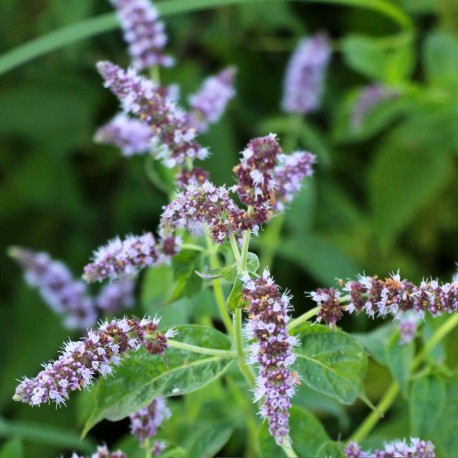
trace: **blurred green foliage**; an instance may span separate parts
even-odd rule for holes
[[[457,156],[458,143],[458,6],[454,0],[393,0],[413,22],[413,33],[400,34],[395,22],[373,11],[321,3],[282,2],[228,6],[195,13],[174,15],[166,20],[170,41],[169,49],[179,64],[162,74],[164,81],[178,83],[185,95],[197,89],[205,76],[229,64],[237,65],[237,96],[222,121],[200,140],[213,154],[205,164],[216,184],[233,184],[232,167],[238,162],[238,154],[250,138],[275,130],[283,142],[293,142],[318,154],[319,162],[314,180],[303,189],[284,218],[283,241],[278,245],[273,271],[278,284],[293,291],[295,308],[301,313],[311,306],[303,291],[333,284],[333,278],[352,276],[363,271],[381,276],[400,268],[402,275],[416,282],[428,275],[448,281],[456,269],[458,222]],[[41,361],[51,360],[68,333],[33,291],[24,288],[20,272],[5,253],[8,245],[22,245],[42,250],[67,263],[78,275],[93,249],[114,236],[154,229],[167,197],[148,180],[143,158],[123,159],[115,149],[94,144],[92,137],[97,127],[115,114],[116,100],[103,88],[94,64],[104,58],[125,66],[129,62],[119,30],[115,30],[55,51],[1,76],[0,85],[0,257],[0,324],[1,328],[0,439],[6,439],[0,454],[2,458],[23,453],[28,457],[56,456],[74,447],[78,399],[71,400],[65,410],[46,407],[35,409],[10,401],[18,377],[35,375]],[[291,129],[291,121],[279,112],[283,75],[288,59],[300,36],[322,30],[331,35],[335,52],[327,78],[324,103],[320,112],[302,121],[298,129]],[[26,1],[2,0],[0,7],[0,48],[3,53],[33,38],[90,17],[111,11],[108,2],[57,0]],[[399,90],[399,97],[376,106],[357,132],[350,125],[351,106],[362,87],[373,82],[385,83]],[[367,409],[360,404],[350,408],[351,416],[337,404],[313,406],[312,395],[303,400],[305,407],[319,414],[332,436],[349,434]],[[87,453],[92,442],[111,441],[127,430],[125,424],[95,427],[91,439],[78,447]],[[372,362],[367,381],[371,396],[381,396],[391,376]],[[407,408],[392,412],[391,427],[379,430],[386,440],[407,430]],[[167,324],[176,316],[184,324],[192,312],[186,298],[181,300],[185,311],[170,312]],[[362,319],[343,323],[347,330],[368,331],[374,324]],[[267,228],[255,245],[261,251],[277,236]],[[151,311],[151,299],[162,291],[142,292],[143,309]],[[458,421],[452,406],[448,405],[438,421]],[[440,383],[456,397],[456,387],[433,377],[427,383]],[[444,431],[441,446],[448,451],[455,442]],[[425,382],[414,385],[418,394],[429,389]],[[237,450],[237,440],[232,438],[227,450]],[[218,433],[226,438],[232,430],[221,427]],[[391,369],[399,375],[400,360]],[[421,431],[426,426],[417,422],[414,430]],[[419,403],[411,413],[428,407]],[[52,431],[44,436],[39,428]]]

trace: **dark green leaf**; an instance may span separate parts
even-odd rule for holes
[[[293,448],[299,457],[316,457],[319,451],[330,439],[322,425],[311,413],[304,409],[293,406],[290,410],[289,426],[290,424],[290,435]],[[261,456],[266,458],[277,457],[284,457],[286,456],[281,448],[276,445],[274,439],[269,435],[267,423],[264,423],[260,431],[259,441],[261,452]]]
[[[386,344],[386,358],[387,364],[394,378],[400,386],[403,394],[407,397],[409,383],[412,364],[415,352],[414,342],[410,342],[402,345],[400,343],[400,335],[399,331],[393,334],[388,340]]]
[[[300,347],[296,349],[297,358],[295,368],[301,376],[302,382],[319,392],[334,397],[344,404],[351,404],[361,392],[367,367],[367,356],[361,344],[353,337],[341,331],[331,331],[327,326],[313,325],[306,323],[292,332],[301,339]]]
[[[22,458],[24,453],[22,441],[19,437],[11,439],[3,445],[3,446],[0,450],[0,458]]]
[[[352,336],[356,337],[374,359],[379,363],[383,365],[387,365],[387,360],[386,347],[389,339],[395,330],[392,324],[387,324],[376,328],[370,332],[362,334],[363,333],[353,333]]]
[[[228,441],[233,431],[234,427],[233,425],[227,422],[220,422],[216,421],[211,423],[199,423],[197,428],[193,431],[191,442],[187,444],[188,457],[193,457],[212,458]]]
[[[410,74],[413,68],[414,60],[411,35],[405,33],[396,40],[382,39],[359,35],[349,35],[343,40],[342,49],[345,62],[349,67],[373,80],[394,83],[402,81]]]
[[[236,278],[237,278],[237,265],[235,264],[230,264],[230,265],[211,270],[211,274],[222,278],[232,284],[234,283]]]
[[[242,298],[243,282],[238,276],[235,281],[230,294],[227,300],[226,305],[228,309],[231,313],[236,309],[242,307]]]
[[[334,246],[332,240],[327,240],[321,236],[312,234],[308,234],[303,237],[287,240],[282,244],[279,250],[279,254],[291,261],[300,265],[303,269],[311,274],[322,283],[329,284],[333,284],[336,277],[343,278],[355,276],[361,269],[356,263],[342,252],[338,247]]]
[[[458,40],[456,36],[449,32],[445,31],[438,31],[430,34],[425,42],[424,53],[424,59],[427,75],[430,82],[435,85],[458,90],[458,84],[456,76],[458,72]]]
[[[419,118],[416,123],[411,122],[402,126],[386,141],[378,152],[369,174],[370,195],[378,237],[382,247],[386,248],[390,247],[396,236],[411,220],[418,211],[429,203],[447,184],[450,172],[453,168],[447,155],[438,143],[434,146],[428,147],[418,138],[422,130],[434,128],[424,118],[425,126]],[[414,133],[415,124],[419,133]]]
[[[191,297],[196,295],[201,291],[203,283],[202,278],[195,274],[195,270],[199,270],[199,263],[201,259],[201,253],[196,251],[186,250],[180,252],[172,258],[172,262],[173,276],[176,283],[176,286],[168,302],[172,302],[184,297]]]
[[[104,418],[116,421],[147,405],[157,396],[169,396],[186,394],[199,389],[218,377],[227,369],[231,360],[171,348],[166,351],[167,365],[161,357],[151,355],[141,349],[124,361],[122,366],[118,367],[114,376],[99,380],[97,387],[97,396],[95,405],[89,418],[86,423],[83,434]],[[230,340],[223,334],[213,329],[195,325],[177,327],[178,334],[175,340],[189,344],[215,349],[228,350],[231,345]]]
[[[446,385],[442,377],[435,375],[425,375],[413,382],[409,398],[409,403],[410,423],[411,433],[413,437],[429,437],[431,432],[436,426],[445,406],[446,400]]]

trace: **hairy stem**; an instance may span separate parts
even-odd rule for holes
[[[242,308],[237,308],[234,313],[233,317],[234,321],[234,336],[235,344],[239,367],[242,373],[245,377],[251,387],[255,387],[255,378],[253,373],[247,365],[246,363],[243,345],[242,326]]]
[[[317,314],[320,309],[320,307],[315,307],[309,311],[293,320],[289,322],[287,326],[287,330],[290,331],[303,323],[307,321],[311,318],[317,315]]]
[[[167,342],[170,346],[170,347],[178,349],[192,352],[202,354],[213,356],[219,356],[223,358],[237,358],[238,356],[236,352],[232,351],[221,350],[203,347],[193,345],[169,339]]]

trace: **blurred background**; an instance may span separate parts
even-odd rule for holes
[[[176,58],[176,66],[161,73],[163,80],[181,85],[182,100],[197,90],[204,78],[228,65],[237,66],[236,95],[222,120],[200,139],[212,151],[211,158],[204,163],[216,184],[233,184],[232,167],[237,164],[239,153],[251,138],[277,131],[281,142],[295,134],[296,147],[312,151],[319,156],[315,174],[290,206],[283,228],[284,240],[277,248],[272,275],[283,288],[291,290],[297,314],[313,306],[303,292],[361,273],[383,276],[400,269],[402,276],[416,282],[431,276],[450,282],[458,259],[458,189],[457,185],[458,121],[458,3],[454,0],[400,0],[392,2],[412,24],[411,32],[380,12],[329,4],[292,2],[270,2],[220,7],[199,12],[164,17],[169,38],[168,52]],[[6,254],[7,246],[18,245],[49,253],[67,264],[78,278],[94,249],[115,236],[154,230],[167,197],[148,180],[143,156],[125,160],[115,148],[93,143],[95,129],[110,119],[118,108],[114,96],[103,87],[94,63],[107,59],[125,67],[129,61],[120,30],[114,30],[52,52],[0,76],[0,340],[3,350],[0,354],[0,441],[21,436],[26,457],[67,456],[73,448],[88,452],[92,443],[112,442],[126,431],[126,423],[97,425],[85,445],[78,444],[79,430],[74,428],[84,416],[76,399],[58,411],[52,406],[34,408],[11,401],[18,378],[36,375],[42,362],[54,358],[63,340],[79,336],[68,332],[35,292],[24,285],[20,269]],[[300,38],[323,30],[329,35],[334,52],[326,78],[322,108],[307,117],[296,133],[280,108],[285,67]],[[108,2],[58,0],[0,1],[0,53],[4,53],[36,37],[112,10]],[[345,436],[368,410],[360,404],[346,409],[332,404],[316,409],[331,434]],[[395,95],[374,106],[359,126],[352,125],[355,103],[366,86],[376,83],[391,89]],[[372,400],[382,393],[391,376],[374,362],[369,371],[367,393]],[[343,321],[344,330],[365,332],[379,323],[362,318]],[[402,418],[395,419],[379,433],[385,437],[402,428]],[[262,252],[263,234],[253,246]],[[144,313],[139,302],[136,313]],[[457,352],[451,348],[449,359]]]

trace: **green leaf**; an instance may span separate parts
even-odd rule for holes
[[[394,378],[398,383],[404,396],[407,397],[412,364],[415,352],[414,342],[410,342],[406,344],[400,345],[400,332],[396,331],[389,339],[386,344],[386,358],[387,364]]]
[[[293,406],[290,410],[289,426],[290,424],[290,435],[294,451],[301,457],[316,457],[319,451],[330,439],[322,425],[311,413],[304,409]],[[286,456],[281,448],[276,445],[274,439],[270,436],[267,423],[265,421],[260,430],[259,441],[261,456],[267,458],[276,457],[280,458]]]
[[[232,313],[236,309],[242,307],[242,297],[243,283],[241,279],[237,277],[234,283],[230,294],[227,300],[226,305],[228,310]]]
[[[203,423],[199,422],[193,433],[191,442],[187,444],[188,457],[194,457],[211,458],[217,454],[228,441],[235,427],[231,423],[225,422],[217,422]]]
[[[171,348],[166,351],[167,365],[161,357],[154,356],[141,349],[123,361],[122,367],[117,368],[114,376],[99,380],[97,384],[97,392],[95,405],[83,431],[83,436],[96,424],[104,418],[114,421],[120,420],[135,411],[149,404],[155,397],[181,395],[200,389],[224,373],[232,361],[218,357],[205,355]],[[223,334],[213,329],[195,325],[177,327],[178,334],[175,340],[189,344],[213,349],[228,350],[231,345],[230,340]]]
[[[306,323],[292,332],[300,338],[300,347],[296,349],[297,358],[295,367],[302,378],[302,382],[317,391],[335,398],[345,404],[351,404],[361,392],[367,367],[367,355],[362,346],[355,338],[341,331],[331,331],[327,326],[307,324]]]
[[[0,458],[22,458],[24,453],[22,441],[20,437],[15,437],[6,442],[0,450]]]
[[[176,287],[168,301],[168,302],[172,302],[184,297],[192,297],[196,295],[201,291],[203,283],[202,278],[195,274],[195,270],[199,270],[199,263],[201,260],[201,253],[196,251],[188,250],[180,252],[172,258],[172,262],[173,276],[176,283]]]
[[[386,349],[387,343],[393,334],[395,330],[392,324],[385,324],[387,325],[379,326],[372,331],[367,333],[353,333],[352,336],[358,339],[372,357],[379,363],[383,365],[387,365],[387,358]]]
[[[321,236],[313,234],[304,234],[303,238],[293,238],[284,242],[279,248],[278,254],[297,264],[316,278],[319,282],[327,284],[333,284],[336,277],[342,278],[353,277],[359,273],[362,269],[352,259],[347,256],[337,247],[333,245],[331,240],[328,240]]]
[[[222,278],[232,284],[234,283],[237,277],[237,265],[235,264],[230,264],[230,265],[211,270],[211,275],[215,275]]]
[[[359,35],[349,35],[343,40],[342,47],[343,56],[347,65],[354,70],[361,73],[372,80],[380,81],[388,83],[397,83],[402,81],[408,77],[413,69],[414,59],[411,34],[407,33],[393,39],[379,38],[375,38]]]
[[[163,165],[161,161],[156,159],[152,156],[148,155],[145,160],[145,170],[148,177],[153,184],[160,190],[167,195],[171,194],[175,189],[176,185],[174,179],[175,174],[173,169],[168,168]]]
[[[346,456],[343,450],[344,449],[344,445],[339,442],[331,441],[327,443],[319,450],[317,457],[318,455],[318,458],[345,458]]]
[[[248,252],[247,255],[247,271],[250,273],[255,273],[258,271],[260,264],[258,256],[254,253]]]
[[[41,443],[50,444],[57,446],[71,448],[87,453],[91,453],[94,449],[95,445],[92,440],[88,439],[81,440],[75,432],[48,424],[27,422],[23,421],[6,421],[0,418],[0,438],[10,437],[15,435],[20,436],[26,440]]]
[[[447,184],[450,174],[453,169],[450,159],[439,142],[429,147],[418,138],[422,131],[430,132],[433,127],[426,119],[418,119],[414,122],[406,123],[395,131],[379,150],[369,173],[369,184],[370,198],[374,216],[374,222],[381,247],[386,249],[390,248],[397,235],[412,219],[419,210],[428,205],[432,200]]]
[[[445,31],[436,31],[429,35],[425,42],[424,49],[424,56],[425,68],[428,79],[433,85],[446,87],[451,89],[458,90],[458,84],[456,76],[458,72],[458,39],[452,33]]]
[[[446,401],[446,385],[442,377],[435,375],[425,375],[413,382],[409,398],[410,428],[412,437],[430,437],[430,431],[435,428],[444,409]]]

